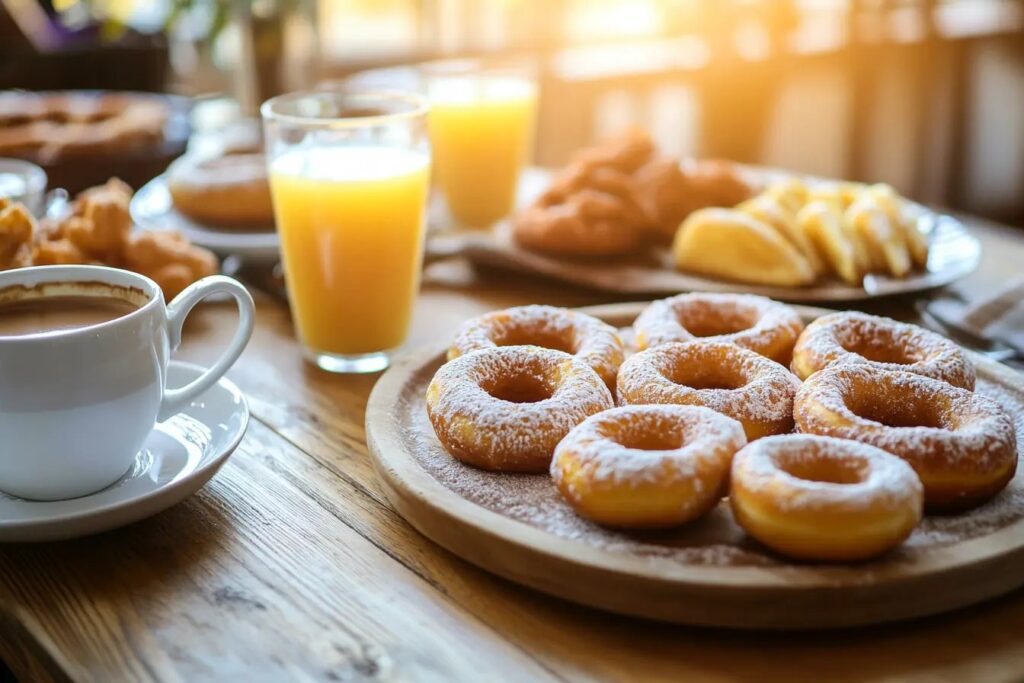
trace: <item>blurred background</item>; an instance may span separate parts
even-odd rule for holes
[[[540,88],[540,108],[534,160],[540,165],[558,166],[576,149],[633,123],[649,128],[665,152],[767,164],[833,177],[887,182],[916,199],[1024,226],[1024,2],[1015,0],[34,0],[0,0],[0,88],[47,89],[97,88],[178,93],[212,103],[213,118],[250,115],[269,96],[370,70],[397,70],[439,59],[529,59],[536,64]]]

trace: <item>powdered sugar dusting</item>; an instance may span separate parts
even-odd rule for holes
[[[815,374],[804,383],[797,395],[795,413],[797,424],[801,431],[863,441],[903,457],[920,471],[948,473],[986,473],[1006,470],[1007,460],[1015,451],[1013,422],[1009,414],[988,398],[925,376],[907,372],[886,371],[870,365],[832,365]],[[902,423],[934,426],[890,426],[876,421],[877,414],[906,419]]]
[[[785,494],[773,498],[777,509],[809,512],[837,510],[857,510],[869,507],[896,510],[912,504],[920,511],[923,492],[921,483],[911,467],[900,459],[878,448],[857,442],[802,434],[792,434],[765,438],[748,445],[736,457],[733,468],[733,480],[742,483],[743,490],[756,494],[761,491],[784,490]],[[822,462],[845,465],[844,469],[856,469],[856,480],[846,483],[813,480],[796,476],[791,472],[795,466]]]
[[[739,424],[712,410],[694,406],[645,405],[615,408],[592,416],[576,427],[559,445],[550,472],[557,485],[563,473],[558,461],[562,455],[576,460],[581,468],[589,471],[589,479],[594,482],[609,483],[630,487],[641,483],[664,482],[667,487],[672,485],[672,479],[695,478],[702,469],[720,469],[724,476],[732,454],[747,442]],[[680,447],[654,450],[632,448],[621,443],[632,435],[643,431],[662,435]],[[698,463],[704,457],[710,460],[725,460],[720,462]]]
[[[793,398],[801,383],[783,365],[734,344],[699,341],[686,343],[671,343],[648,349],[629,358],[622,366],[617,385],[619,399],[621,404],[683,404],[704,406],[743,422],[765,425],[785,422],[787,432],[792,426]],[[709,383],[720,385],[714,388],[700,388]]]
[[[423,368],[407,386],[401,397],[401,408],[393,417],[405,439],[409,452],[427,473],[442,485],[480,507],[549,533],[559,538],[583,543],[612,552],[627,553],[638,558],[657,558],[687,565],[722,566],[786,566],[787,561],[758,545],[735,524],[725,501],[700,520],[680,528],[658,532],[630,533],[605,529],[577,516],[562,498],[548,475],[503,474],[480,470],[461,463],[446,453],[438,441],[424,409],[423,392],[441,361],[439,357],[437,363]],[[859,565],[863,570],[909,560],[923,555],[935,548],[985,536],[1024,519],[1024,477],[1018,476],[995,498],[974,510],[954,516],[926,517],[903,545],[867,566]],[[1024,441],[1024,392],[1011,390],[981,376],[978,381],[976,391],[998,403],[1013,417],[1019,452]]]
[[[975,369],[958,346],[949,340],[929,330],[895,320],[854,311],[848,311],[824,316],[809,324],[799,338],[794,349],[793,370],[804,379],[814,372],[834,363],[865,364],[889,370],[905,371],[932,377],[966,389],[973,389],[975,382]],[[895,358],[884,361],[870,359],[867,355],[880,352]]]
[[[612,407],[612,396],[600,377],[582,360],[563,352],[532,346],[509,346],[474,352],[450,361],[440,368],[425,392],[432,422],[437,434],[458,457],[493,469],[524,471],[541,471],[546,469],[555,446],[574,427],[590,415]],[[525,402],[512,402],[490,395],[487,388],[496,389],[503,378],[515,378],[519,383],[546,393],[546,398]]]
[[[572,353],[590,365],[610,387],[614,387],[615,378],[624,356],[623,343],[615,328],[600,320],[580,312],[544,305],[528,305],[491,312],[466,321],[458,330],[449,353],[449,359],[472,351],[510,345],[531,344],[544,347],[554,344],[560,350]]]
[[[637,346],[642,349],[670,342],[685,342],[700,338],[706,341],[734,343],[780,362],[788,363],[793,346],[804,325],[798,313],[790,307],[767,298],[753,295],[706,293],[689,293],[655,301],[642,311],[634,323]],[[729,329],[733,332],[709,335],[702,332],[707,329],[716,330]]]

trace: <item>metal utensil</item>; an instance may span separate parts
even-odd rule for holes
[[[1004,362],[1009,360],[1024,361],[1024,351],[1002,341],[989,339],[971,330],[940,312],[926,302],[921,301],[916,304],[917,311],[923,322],[932,329],[948,336],[967,348],[998,362]]]

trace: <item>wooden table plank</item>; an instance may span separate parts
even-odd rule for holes
[[[119,531],[64,543],[10,547],[0,554],[0,591],[18,597],[19,619],[56,656],[74,653],[72,675],[97,680],[203,680],[218,679],[313,680],[386,679],[398,672],[425,680],[469,680],[488,667],[520,671],[536,681],[554,678],[527,654],[510,645],[471,614],[450,604],[436,589],[346,525],[337,508],[358,494],[257,421],[237,453],[205,491],[166,513]],[[309,481],[321,486],[318,495],[310,495]],[[324,482],[339,484],[327,492]]]
[[[230,375],[248,395],[256,419],[238,452],[201,494],[154,518],[114,532],[60,544],[0,546],[0,653],[27,681],[35,674],[84,680],[326,679],[383,680],[480,680],[488,672],[510,680],[792,680],[795,666],[803,678],[838,680],[1014,680],[1024,668],[1024,592],[951,615],[910,623],[831,634],[749,634],[672,626],[607,615],[531,592],[472,567],[421,537],[387,506],[368,460],[363,429],[365,402],[376,377],[339,377],[320,372],[302,361],[285,307],[261,297],[254,340]],[[475,273],[464,265],[439,264],[431,268],[416,313],[410,345],[444,342],[458,323],[477,312],[523,303],[583,305],[612,301],[615,297],[517,276]],[[977,230],[986,249],[982,270],[956,289],[975,296],[1023,269],[1024,238],[981,223]],[[231,335],[229,307],[202,307],[188,326],[182,358],[209,363]],[[870,309],[907,318],[911,313],[906,299],[873,304]]]

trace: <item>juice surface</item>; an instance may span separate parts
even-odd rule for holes
[[[459,224],[472,227],[486,227],[509,214],[513,209],[518,178],[531,150],[536,106],[536,94],[532,83],[509,81],[485,81],[475,82],[454,81],[432,87],[429,126],[433,147],[436,179],[447,200],[450,212]]]
[[[426,199],[429,185],[430,157],[422,152],[390,147],[334,147],[288,151],[273,161],[270,168],[272,196],[293,317],[301,340],[313,350],[344,355],[364,354],[399,347],[406,336],[419,283],[423,247]]]

